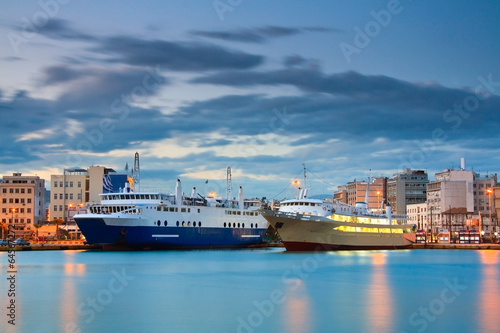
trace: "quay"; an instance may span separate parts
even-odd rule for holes
[[[500,250],[500,244],[490,243],[471,244],[445,243],[416,243],[411,246],[412,249],[453,249],[476,250],[487,250],[485,249],[492,250]]]
[[[20,251],[39,251],[62,250],[83,250],[98,249],[102,249],[102,246],[96,245],[85,244],[81,241],[51,241],[49,242],[39,243],[35,243],[28,245],[20,246],[22,245],[15,245],[14,247],[6,246],[0,246],[0,252],[4,252],[9,250]]]

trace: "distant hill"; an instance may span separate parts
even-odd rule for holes
[[[333,195],[325,194],[318,194],[320,195],[315,195],[308,197],[311,199],[318,199],[323,200],[327,198],[331,198],[332,196]]]

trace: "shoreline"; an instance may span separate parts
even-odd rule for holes
[[[110,250],[100,245],[83,244],[82,242],[70,242],[66,243],[38,244],[34,244],[27,246],[17,246],[13,247],[5,246],[0,246],[0,252],[6,252],[10,250],[19,251],[43,251],[66,250]],[[445,249],[468,250],[500,250],[500,244],[489,243],[475,244],[449,244],[430,243],[426,244],[414,244],[407,249]],[[285,247],[281,244],[276,244],[260,244],[257,246],[248,247],[251,248],[278,247]]]

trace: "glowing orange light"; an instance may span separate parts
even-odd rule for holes
[[[210,192],[209,195],[209,197],[214,198],[216,194],[215,192]]]
[[[16,209],[14,208],[12,208],[12,212],[15,213],[16,211]]]
[[[493,192],[492,189],[488,188],[487,190],[486,188],[486,192],[490,194]]]
[[[291,182],[293,183],[291,184],[297,185],[301,183],[299,182],[301,181],[295,180]]]

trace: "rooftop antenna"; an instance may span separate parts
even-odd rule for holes
[[[133,191],[136,192],[140,192],[140,171],[139,158],[139,154],[137,151],[135,154],[134,162],[134,166],[132,171],[133,185]]]

